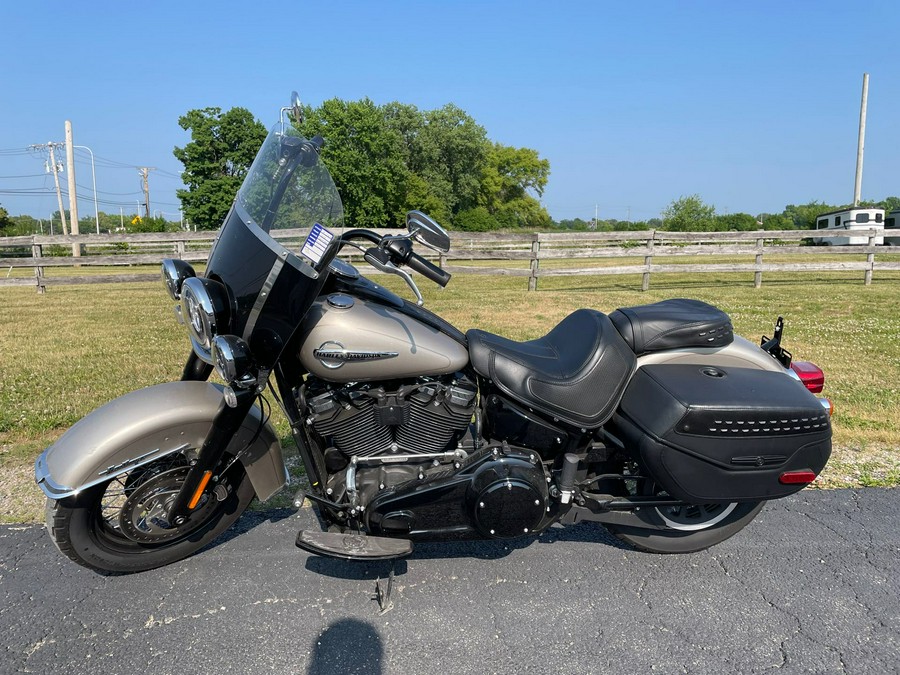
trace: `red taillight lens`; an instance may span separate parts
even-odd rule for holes
[[[819,393],[824,389],[825,376],[823,371],[813,363],[806,361],[795,361],[791,363],[791,369],[797,374],[801,381],[808,390],[813,393]]]
[[[817,476],[813,471],[807,470],[803,470],[801,471],[792,471],[781,474],[779,481],[783,484],[807,484],[813,482]]]

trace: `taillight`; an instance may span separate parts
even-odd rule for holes
[[[813,471],[807,470],[802,470],[800,471],[793,471],[782,473],[779,480],[782,484],[807,484],[811,483],[815,480],[816,475]]]
[[[825,375],[821,368],[810,362],[806,361],[793,361],[790,367],[797,375],[806,388],[813,393],[820,393],[824,387]]]

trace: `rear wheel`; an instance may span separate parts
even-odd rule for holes
[[[166,515],[189,470],[186,460],[180,456],[161,460],[87,490],[77,497],[61,501],[47,500],[46,526],[55,544],[64,555],[86,567],[106,573],[126,573],[144,571],[183,559],[210,543],[232,525],[248,506],[254,495],[252,486],[241,464],[235,461],[214,489],[204,494],[185,524],[177,527],[167,521]]]
[[[644,507],[633,514],[652,527],[647,528],[608,524],[607,528],[620,539],[643,551],[658,553],[689,553],[702,550],[728,539],[746,526],[761,510],[765,502],[734,502],[730,503],[715,503],[674,507]],[[664,498],[669,495],[651,485],[648,493]]]

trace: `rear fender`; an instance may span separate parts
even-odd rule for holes
[[[75,496],[83,490],[174,453],[199,450],[210,430],[214,418],[223,400],[222,386],[206,382],[181,381],[157,385],[131,392],[100,407],[78,422],[42,453],[35,463],[35,480],[49,498],[57,500]],[[254,405],[226,452],[234,455],[253,442],[240,459],[259,498],[264,501],[277,492],[288,480],[278,437],[268,421],[263,422],[261,410]]]
[[[682,364],[694,364],[706,366],[737,367],[765,370],[787,373],[785,368],[757,345],[735,334],[733,342],[723,347],[709,348],[687,348],[653,352],[637,357],[637,368],[647,365],[663,363]]]

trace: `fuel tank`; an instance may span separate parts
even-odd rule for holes
[[[306,316],[301,329],[306,336],[300,348],[300,360],[309,373],[325,380],[336,382],[359,382],[453,373],[463,369],[469,363],[468,349],[449,336],[394,308],[342,293],[336,293],[316,300]]]

